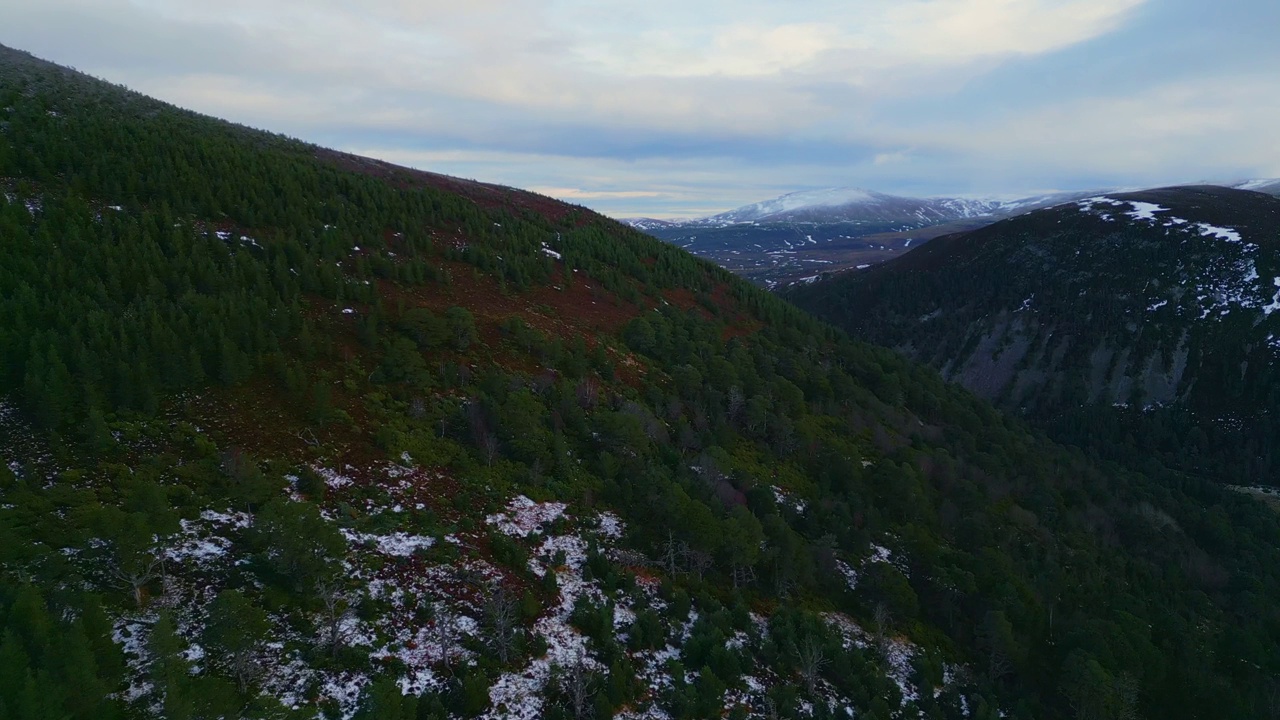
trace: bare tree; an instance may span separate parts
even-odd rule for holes
[[[794,582],[790,570],[784,566],[780,558],[775,558],[773,572],[773,583],[775,596],[779,598],[784,598],[789,594]]]
[[[875,638],[878,646],[882,653],[886,652],[888,647],[888,632],[892,619],[890,611],[885,603],[880,602],[876,604],[874,611],[874,619],[876,635]]]
[[[700,441],[698,436],[693,427],[686,422],[681,422],[679,426],[678,441],[680,450],[684,453],[688,453],[700,449]]]
[[[441,413],[438,419],[439,437],[442,438],[446,437],[449,424],[449,413]]]
[[[490,636],[490,643],[501,663],[506,664],[514,653],[518,610],[514,597],[500,584],[495,584],[485,605],[485,614]]]
[[[599,387],[595,380],[587,378],[579,382],[576,388],[576,397],[581,408],[590,409],[595,406],[599,399]]]
[[[816,695],[821,676],[822,670],[828,662],[821,644],[817,638],[810,635],[796,648],[799,671],[807,692],[811,696]]]
[[[594,684],[591,676],[586,667],[584,658],[580,654],[566,670],[564,689],[575,720],[588,720],[593,714],[594,709],[592,700],[595,694]]]
[[[993,683],[1008,675],[1012,670],[1012,662],[1011,653],[1014,647],[1014,643],[1012,627],[1002,612],[992,611],[987,613],[980,631],[979,638],[983,647],[987,652],[988,665],[987,669],[988,677]]]
[[[745,405],[745,397],[742,389],[735,385],[729,388],[727,404],[727,413],[730,420],[736,420],[741,413]]]
[[[134,553],[118,559],[110,569],[111,576],[122,586],[131,591],[136,607],[141,609],[146,601],[146,587],[152,582],[164,576],[165,566],[163,556],[155,555],[149,552]]]
[[[624,548],[610,548],[606,550],[606,554],[614,563],[626,567],[648,567],[654,564],[647,556],[637,551]]]
[[[995,647],[990,647],[988,653],[988,678],[993,682],[997,681],[1006,676],[1013,670],[1008,657],[1001,648]]]
[[[440,648],[442,661],[447,672],[452,678],[453,674],[451,658],[455,653],[459,639],[456,624],[456,618],[442,601],[433,605],[435,639]]]
[[[326,642],[330,647],[331,657],[336,659],[344,640],[341,623],[349,604],[344,592],[346,584],[342,575],[336,574],[316,580],[316,591],[324,609],[325,630]]]
[[[1280,720],[1280,679],[1273,679],[1270,683],[1267,694],[1268,716],[1270,720]]]
[[[426,416],[427,410],[425,400],[421,397],[414,397],[411,401],[408,409],[408,413],[410,417],[416,420],[420,420]]]
[[[732,568],[731,574],[734,587],[736,589],[747,586],[755,582],[756,578],[756,573],[753,566],[739,563],[735,563]]]
[[[667,540],[663,547],[662,553],[658,560],[660,566],[664,568],[670,576],[675,576],[680,569],[681,559],[681,547],[674,539],[674,534],[669,531]]]
[[[486,466],[491,466],[497,458],[499,447],[499,443],[496,435],[491,432],[486,431],[481,438],[481,446],[486,462]]]
[[[1138,707],[1139,684],[1133,676],[1127,673],[1123,673],[1111,682],[1111,692],[1112,716],[1117,720],[1136,720],[1138,716],[1137,705]]]
[[[700,579],[702,579],[706,572],[710,570],[714,563],[714,559],[711,553],[693,548],[686,547],[683,552],[686,565],[690,571]]]

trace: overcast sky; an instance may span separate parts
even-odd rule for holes
[[[619,216],[685,216],[707,214],[796,190],[848,185],[911,195],[1021,195],[1041,191],[1280,176],[1280,3],[1276,0],[638,0],[622,3],[564,0],[0,0],[0,42],[201,112],[415,167],[536,190]]]

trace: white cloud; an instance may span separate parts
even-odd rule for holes
[[[649,0],[644,3],[606,4],[588,0],[239,0],[0,0],[0,40],[210,114],[336,144],[425,168],[546,191],[606,209],[666,208],[671,215],[716,210],[803,187],[856,184],[902,192],[1009,191],[1014,183],[1054,186],[1071,177],[1223,172],[1280,174],[1270,129],[1280,85],[1274,77],[1213,70],[1217,56],[1202,58],[1193,79],[1152,67],[1131,70],[1151,76],[1144,88],[1095,68],[1096,84],[1064,84],[1076,70],[1049,63],[1054,53],[1100,47],[1110,33],[1125,32],[1150,45],[1110,49],[1133,55],[1179,40],[1175,31],[1133,35],[1152,14],[1186,0],[811,0],[791,4],[767,0]],[[1008,73],[1042,61],[1058,76]],[[971,89],[996,76],[1009,85],[976,93]],[[1256,67],[1273,67],[1280,58],[1273,49]],[[1037,86],[1060,86],[1062,92],[1040,93]]]
[[[1006,165],[1013,159],[1076,172],[1092,171],[1118,174],[1229,173],[1232,167],[1262,170],[1280,167],[1280,145],[1275,143],[1272,119],[1280,112],[1275,76],[1261,73],[1250,77],[1212,78],[1155,85],[1139,93],[1067,99],[1051,105],[1010,115],[995,123],[974,124],[957,133],[954,126],[933,125],[922,129],[933,145],[966,155],[990,158],[994,166]],[[907,133],[918,142],[923,139],[913,131]]]
[[[909,54],[951,60],[997,55],[1045,53],[1085,41],[1116,29],[1129,13],[1147,0],[918,0],[890,4],[883,21],[884,32],[879,37],[889,39],[889,47],[903,49]]]
[[[565,200],[605,199],[610,200],[617,200],[647,198],[671,198],[672,196],[665,193],[653,191],[618,191],[584,190],[579,188],[539,187],[535,186],[526,189],[534,192]]]

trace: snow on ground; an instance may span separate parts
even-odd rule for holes
[[[1258,286],[1259,276],[1256,263],[1258,248],[1256,244],[1246,242],[1238,230],[1166,215],[1170,210],[1156,204],[1098,196],[1079,201],[1075,204],[1084,212],[1092,213],[1106,220],[1114,220],[1111,209],[1129,207],[1123,214],[1136,220],[1184,233],[1184,243],[1197,237],[1219,240],[1239,247],[1239,256],[1220,260],[1201,270],[1198,276],[1180,284],[1194,286],[1193,296],[1197,302],[1194,309],[1200,319],[1221,320],[1235,310],[1260,310],[1267,316],[1280,309],[1280,292],[1267,304],[1271,292]],[[1155,312],[1169,303],[1168,299],[1156,298],[1148,302],[1148,312]]]
[[[400,557],[409,557],[417,551],[433,547],[436,538],[425,536],[415,535],[402,532],[394,532],[388,535],[379,535],[356,532],[346,528],[340,530],[350,543],[367,544],[372,543],[382,554]]]
[[[913,673],[912,662],[917,651],[914,645],[905,639],[896,637],[885,637],[878,648],[875,639],[858,625],[852,618],[840,613],[826,613],[823,617],[833,629],[840,633],[845,649],[855,648],[864,650],[877,649],[885,663],[888,677],[898,686],[902,696],[902,705],[916,701],[920,698],[918,691],[910,679]]]
[[[798,513],[803,513],[807,507],[807,502],[798,498],[793,494],[782,489],[776,486],[771,486],[771,489],[778,505],[788,508]]]
[[[555,573],[560,596],[559,603],[535,622],[533,632],[543,637],[548,648],[544,656],[532,659],[522,670],[504,673],[490,689],[491,709],[483,717],[497,719],[532,720],[542,716],[543,691],[556,668],[568,668],[580,663],[595,670],[601,667],[590,655],[587,638],[570,625],[569,618],[578,599],[585,596],[598,603],[605,599],[595,583],[584,580],[583,571],[587,561],[588,543],[580,534],[547,536],[529,561],[529,570],[541,578],[549,572]],[[565,505],[561,503],[536,503],[521,495],[508,504],[508,512],[491,515],[486,521],[506,534],[526,537],[543,526],[564,516]],[[615,625],[634,618],[634,612],[624,608],[621,615],[615,609]],[[549,563],[562,556],[564,562],[555,568]],[[613,517],[609,527],[620,526],[620,521]]]
[[[911,677],[913,673],[912,662],[916,653],[916,647],[904,639],[896,638],[887,638],[882,649],[883,656],[887,666],[888,675],[899,688],[902,696],[902,704],[919,701],[919,694],[917,689],[911,681]]]
[[[153,614],[121,618],[114,623],[112,641],[121,646],[129,672],[129,684],[122,697],[128,702],[133,703],[149,695],[153,689],[152,683],[148,680],[146,671],[152,661],[147,646],[151,629],[157,619]]]
[[[308,647],[323,647],[328,637],[326,620],[320,612],[314,618],[314,636],[294,631],[285,617],[273,617],[272,641],[263,649],[262,691],[290,708],[304,709],[326,700],[336,704],[336,717],[351,720],[372,677],[387,667],[399,668],[397,681],[402,692],[411,695],[444,688],[447,677],[440,663],[471,663],[483,635],[484,589],[511,582],[508,572],[475,555],[484,531],[455,531],[443,539],[459,557],[436,562],[426,550],[440,543],[437,537],[401,531],[374,533],[339,527],[350,543],[343,567],[351,583],[337,628],[342,644],[368,652],[368,667],[320,670],[307,663]],[[532,720],[544,714],[543,696],[557,669],[581,663],[596,671],[605,670],[592,653],[589,641],[568,622],[576,602],[584,596],[597,604],[614,602],[613,623],[618,637],[624,640],[636,618],[634,596],[618,593],[606,596],[598,583],[583,576],[591,546],[598,543],[600,552],[611,553],[627,528],[612,512],[585,519],[567,515],[565,503],[540,503],[519,495],[485,521],[494,529],[533,544],[527,569],[538,578],[554,572],[560,594],[529,630],[545,639],[547,652],[500,676],[490,690],[491,707],[484,718]],[[171,563],[164,594],[153,601],[152,608],[171,607],[179,634],[191,644],[186,655],[196,666],[205,661],[205,650],[195,642],[202,635],[207,606],[230,573],[238,573],[237,534],[252,526],[253,516],[242,512],[205,510],[198,518],[183,520],[180,530],[159,549]],[[411,467],[411,457],[402,465],[388,463],[360,469],[345,466],[341,472],[315,467],[332,492],[322,513],[332,521],[339,503],[353,504],[370,516],[431,501],[430,473]],[[674,624],[665,647],[632,655],[638,678],[650,690],[620,717],[642,720],[665,720],[667,714],[658,704],[673,682],[668,663],[678,659],[700,616],[692,607],[685,620]],[[116,620],[114,639],[124,647],[130,668],[127,698],[140,704],[158,701],[146,678],[146,638],[155,615],[134,612]],[[747,705],[758,718],[768,687],[780,681],[765,670],[748,668],[743,686],[725,692],[725,709]],[[916,692],[909,682],[913,647],[903,639],[885,642],[885,667],[908,699]],[[752,614],[753,627],[733,633],[725,646],[746,651],[756,648],[767,631],[768,618]],[[850,645],[867,650],[873,643],[848,616],[828,615]],[[661,612],[669,606],[660,596],[658,579],[642,574],[634,585],[649,607]],[[875,544],[863,562],[899,562],[888,548]],[[828,688],[817,702],[836,711],[849,705]],[[370,617],[355,614],[362,595],[377,603],[380,613]],[[774,487],[779,502],[803,511],[804,503]],[[856,586],[858,569],[839,561],[851,588]],[[697,673],[686,671],[685,681],[692,681]]]
[[[615,540],[621,538],[625,529],[625,525],[617,515],[609,512],[600,513],[598,533],[603,537]]]
[[[317,465],[313,465],[312,470],[316,472],[322,479],[328,488],[336,490],[349,486],[353,484],[352,478],[342,474],[340,472]]]
[[[1128,200],[1120,200],[1103,196],[1099,196],[1078,201],[1077,205],[1082,211],[1094,213],[1105,220],[1113,220],[1112,215],[1104,210],[1099,210],[1098,206],[1122,207],[1128,205],[1133,209],[1122,214],[1134,219],[1159,225],[1166,228],[1184,227],[1196,231],[1202,236],[1216,238],[1230,243],[1243,244],[1243,238],[1237,229],[1215,226],[1205,223],[1193,223],[1183,218],[1168,216],[1157,218],[1155,213],[1167,213],[1171,210],[1152,203]]]
[[[254,518],[248,513],[241,511],[235,511],[219,512],[209,509],[201,512],[200,518],[205,521],[215,524],[228,526],[241,529],[247,528],[251,526]]]
[[[1212,226],[1205,223],[1197,223],[1192,226],[1199,230],[1202,235],[1209,237],[1213,237],[1233,243],[1243,243],[1242,237],[1237,230],[1230,228]]]
[[[839,572],[845,577],[847,586],[851,590],[856,589],[858,582],[858,571],[843,560],[836,560],[836,565]]]
[[[508,535],[524,537],[561,517],[567,506],[563,503],[537,503],[522,494],[508,504],[506,512],[488,516],[485,522],[495,526],[501,532]]]
[[[1155,222],[1155,213],[1162,212],[1169,212],[1169,208],[1164,208],[1155,204],[1137,201],[1128,201],[1134,210],[1125,214],[1136,219],[1141,220]]]
[[[208,533],[208,529],[201,524],[186,520],[181,520],[182,530],[180,544],[163,549],[163,555],[166,561],[203,563],[224,556],[233,545],[229,539]]]
[[[895,567],[905,575],[909,575],[909,569],[904,561],[896,557],[888,548],[875,544],[871,544],[871,553],[860,562],[857,567],[841,559],[837,559],[835,564],[838,571],[845,577],[846,583],[850,590],[856,589],[860,578],[860,574],[866,570],[867,566],[873,563],[882,563],[889,564]]]
[[[1273,299],[1272,303],[1262,308],[1265,315],[1269,316],[1280,309],[1280,277],[1276,277],[1273,281],[1274,286],[1278,289]]]

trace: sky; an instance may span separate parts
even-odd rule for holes
[[[895,194],[1015,197],[1056,190],[1131,187],[1280,176],[1280,42],[1280,1],[1260,0],[650,0],[623,3],[571,0],[0,0],[0,42],[191,109],[333,147],[431,171],[534,190],[619,217],[688,217],[706,215],[798,190],[852,185]]]

